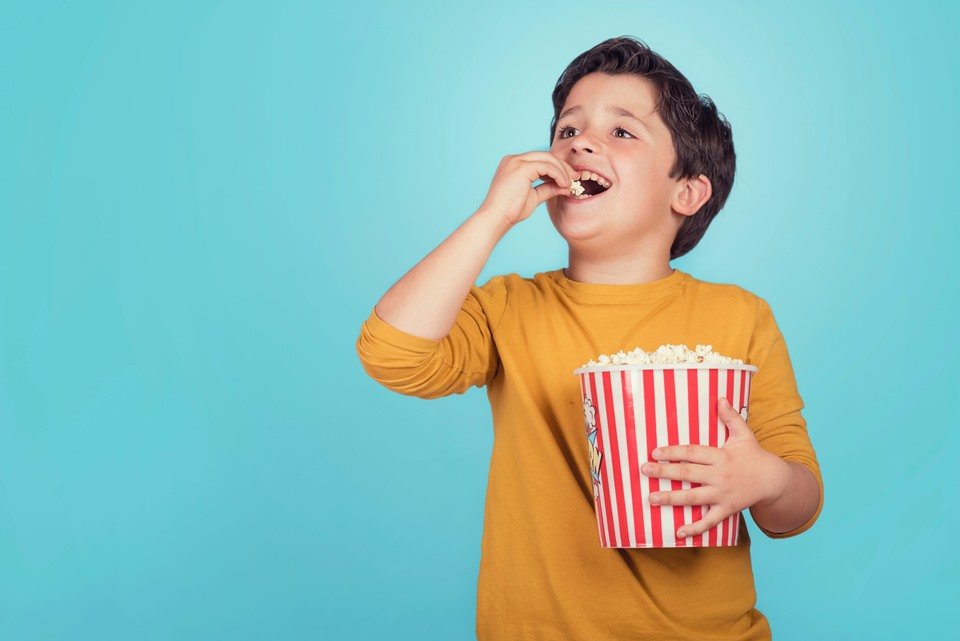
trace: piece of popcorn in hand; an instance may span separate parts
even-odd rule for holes
[[[572,181],[570,188],[571,195],[581,195],[585,192],[585,188],[581,184],[579,180],[575,181]]]

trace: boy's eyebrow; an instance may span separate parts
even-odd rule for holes
[[[633,119],[640,123],[649,132],[649,128],[643,120],[633,114],[621,106],[607,106],[607,112]],[[568,115],[580,112],[583,110],[581,106],[577,105],[566,110],[558,116],[558,121]]]

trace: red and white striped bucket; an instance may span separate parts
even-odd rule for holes
[[[725,396],[746,421],[751,378],[759,369],[754,366],[730,363],[693,364],[619,365],[584,367],[573,370],[580,380],[600,543],[604,548],[656,548],[734,546],[738,543],[740,513],[733,514],[702,534],[678,539],[675,534],[681,526],[699,521],[708,513],[710,506],[650,506],[649,493],[696,488],[701,484],[646,476],[639,472],[643,462],[655,462],[651,450],[662,446],[696,444],[722,447],[728,437],[727,429],[719,415],[717,401]]]

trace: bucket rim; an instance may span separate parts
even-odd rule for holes
[[[686,370],[691,369],[743,370],[755,373],[760,369],[754,365],[731,363],[684,363],[666,364],[662,363],[660,364],[635,364],[591,366],[576,368],[573,372],[574,376],[589,373],[611,371],[635,370],[678,369]]]

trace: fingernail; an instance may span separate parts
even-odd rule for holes
[[[686,536],[686,531],[681,529],[682,530],[678,530],[677,535],[680,538],[685,538]]]
[[[655,457],[659,457],[661,454],[662,453],[660,449],[659,448],[652,450],[652,455]]]

